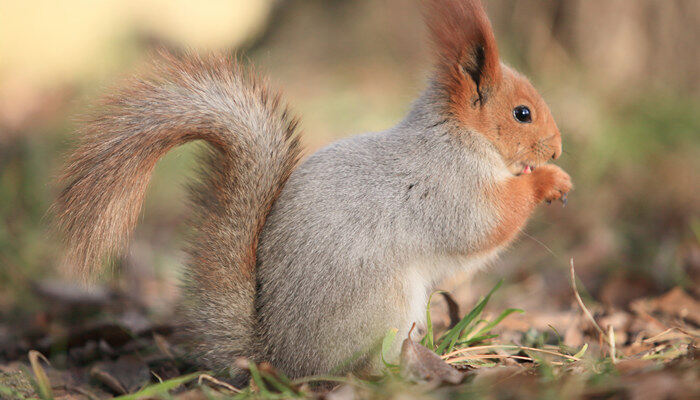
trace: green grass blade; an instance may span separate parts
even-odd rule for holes
[[[381,351],[381,357],[382,361],[387,368],[391,370],[392,369],[398,368],[398,365],[390,363],[386,361],[386,354],[389,350],[394,342],[398,331],[396,328],[392,328],[385,336],[382,342]]]
[[[28,356],[32,370],[34,374],[34,383],[37,389],[39,396],[42,400],[53,400],[53,396],[52,387],[48,377],[45,371],[41,365],[42,360],[48,364],[50,363],[45,356],[36,350],[29,350]]]
[[[174,389],[187,382],[197,378],[201,375],[208,372],[197,372],[182,376],[165,381],[161,383],[155,384],[144,388],[138,392],[117,397],[113,400],[135,400],[155,397],[164,394],[173,389]]]
[[[434,349],[434,335],[432,322],[431,317],[431,303],[433,295],[442,293],[446,293],[443,291],[435,291],[430,294],[426,310],[426,326],[427,330],[426,334],[422,339],[420,343],[426,347],[432,350]]]
[[[478,336],[471,338],[457,341],[456,346],[462,347],[472,345],[470,344],[481,342],[490,339],[498,337],[500,335],[494,334],[487,334],[489,335],[484,335]]]
[[[580,358],[582,358],[585,353],[586,353],[588,346],[587,342],[586,344],[585,342],[581,349],[577,353],[573,355],[573,357]]]
[[[290,386],[286,385],[280,380],[279,380],[274,376],[270,374],[264,374],[263,376],[266,381],[273,387],[286,397],[298,397],[298,395]]]
[[[6,386],[0,385],[0,399],[2,399],[6,398],[11,399],[26,400],[27,398],[23,396],[20,392],[16,390]]]
[[[440,344],[435,351],[438,355],[442,355],[452,350],[455,344],[460,337],[462,331],[476,318],[480,315],[494,292],[501,286],[503,281],[501,279],[494,287],[487,295],[487,296],[480,301],[457,325],[448,331],[441,339]]]
[[[249,364],[249,370],[251,374],[251,377],[255,383],[258,388],[261,395],[266,396],[270,394],[270,393],[255,363],[251,361]]]
[[[476,334],[476,336],[481,336],[487,334],[496,326],[505,319],[505,318],[514,313],[524,313],[524,310],[520,309],[510,308],[505,310],[495,319],[489,323]]]
[[[280,371],[277,371],[276,379],[278,379],[281,383],[285,385],[289,388],[291,389],[295,386],[293,382],[292,382],[290,378]]]

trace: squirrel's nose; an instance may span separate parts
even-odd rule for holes
[[[552,156],[553,161],[554,160],[558,159],[561,154],[561,148],[560,148],[556,150],[555,151]]]
[[[553,142],[554,152],[551,159],[555,160],[559,158],[562,152],[562,145],[561,138],[560,134],[557,134],[554,139]]]

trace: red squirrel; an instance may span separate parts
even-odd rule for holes
[[[381,367],[375,345],[392,327],[405,337],[413,323],[423,323],[427,298],[435,284],[459,270],[476,268],[492,259],[512,241],[540,202],[565,199],[572,186],[568,173],[548,162],[561,156],[561,136],[547,105],[527,79],[500,61],[492,27],[479,0],[425,0],[425,17],[434,49],[434,73],[405,118],[389,130],[350,137],[331,144],[299,163],[301,150],[295,118],[276,92],[248,68],[225,56],[162,55],[148,74],[140,75],[110,95],[82,131],[82,142],[69,159],[61,181],[63,188],[55,203],[57,225],[67,244],[67,259],[82,275],[98,268],[103,257],[123,250],[136,223],[155,162],[172,148],[197,139],[209,144],[197,182],[190,188],[193,236],[183,283],[182,313],[193,359],[209,368],[227,370],[243,382],[246,373],[234,363],[239,357],[270,364],[292,377],[328,373],[370,373]]]

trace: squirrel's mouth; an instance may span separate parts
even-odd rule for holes
[[[535,171],[536,165],[526,162],[520,162],[512,164],[509,168],[510,172],[517,176],[522,175],[529,174]]]

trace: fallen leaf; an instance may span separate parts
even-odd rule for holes
[[[652,302],[658,309],[666,314],[692,322],[696,325],[700,325],[700,303],[688,295],[684,290],[679,287],[676,287],[667,293]]]
[[[150,382],[151,376],[147,365],[134,356],[123,356],[115,361],[96,363],[90,370],[90,376],[98,381],[107,387],[116,394],[123,394],[135,392]]]
[[[404,340],[401,348],[400,359],[401,374],[409,379],[421,381],[435,381],[456,384],[461,382],[465,375],[449,364],[445,362],[442,358],[432,351],[416,342],[411,339],[410,336]]]

